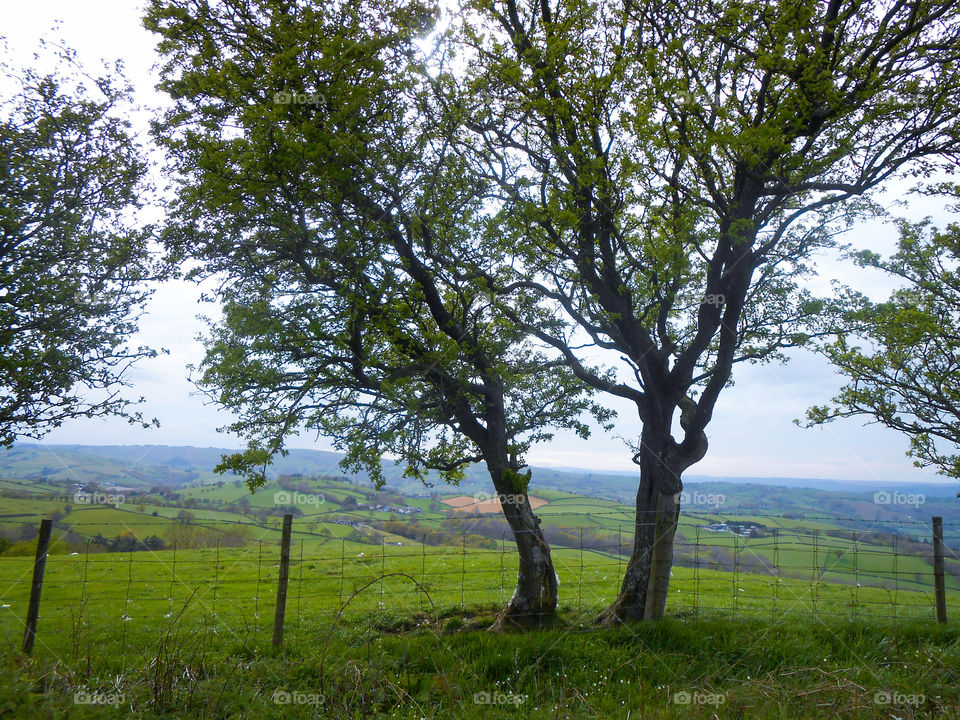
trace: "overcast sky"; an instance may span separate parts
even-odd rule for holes
[[[722,393],[708,431],[710,449],[706,458],[688,473],[717,476],[800,477],[903,482],[937,479],[933,471],[916,469],[904,454],[908,441],[894,432],[853,419],[806,431],[792,424],[811,405],[826,402],[840,388],[841,380],[823,359],[799,352],[787,366],[742,366],[735,374],[736,385]],[[168,349],[171,353],[143,363],[130,377],[135,386],[131,394],[145,396],[144,415],[160,419],[161,429],[139,430],[119,421],[76,420],[49,434],[44,443],[121,444],[154,444],[238,447],[239,441],[215,431],[230,418],[203,404],[187,379],[186,365],[200,361],[201,349],[195,338],[204,326],[195,316],[211,309],[198,303],[199,290],[191,285],[170,283],[158,288],[136,341]],[[15,63],[30,64],[40,38],[61,39],[78,52],[82,64],[93,72],[102,60],[122,59],[142,105],[158,106],[163,99],[153,88],[154,38],[140,25],[140,4],[134,0],[33,0],[29,2],[0,1],[0,34],[5,36]],[[527,456],[531,464],[590,468],[597,470],[633,470],[628,449],[615,435],[634,437],[640,432],[635,410],[623,404],[614,434],[596,433],[588,442],[564,433],[552,443],[536,447]],[[855,269],[827,258],[821,260],[818,290],[827,289],[833,277],[875,297],[883,297],[893,286],[879,273]],[[887,254],[895,245],[893,228],[873,224],[855,229],[845,240]],[[939,203],[919,200],[911,204],[908,215],[916,219],[931,214],[938,223],[945,220]],[[306,436],[290,441],[290,447],[330,449],[329,443]],[[134,120],[143,129],[146,112]],[[904,188],[892,188],[891,198]]]

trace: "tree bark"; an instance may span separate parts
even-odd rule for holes
[[[654,542],[652,551],[650,577],[644,611],[644,619],[658,619],[663,617],[669,592],[669,586],[673,557],[674,539],[678,523],[680,506],[678,493],[658,495],[654,526]]]
[[[500,496],[504,515],[513,533],[519,556],[519,565],[516,588],[510,601],[489,630],[498,631],[513,627],[520,628],[540,626],[553,621],[558,601],[558,583],[549,547],[540,528],[540,520],[534,513],[524,489],[517,489],[513,479],[517,474],[505,465],[487,462],[496,489]]]
[[[633,550],[627,565],[619,594],[612,604],[596,618],[599,623],[609,625],[645,619],[655,619],[663,616],[668,592],[674,540],[679,513],[680,473],[682,466],[676,466],[672,461],[672,448],[675,444],[667,431],[651,429],[645,426],[641,436],[640,459],[640,484],[637,495]]]

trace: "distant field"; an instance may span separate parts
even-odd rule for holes
[[[496,497],[488,499],[484,498],[479,499],[472,496],[461,495],[451,498],[445,498],[441,502],[451,508],[453,512],[467,513],[493,514],[502,512],[502,506],[500,498]],[[527,500],[534,511],[548,504],[548,500],[528,494]]]
[[[401,502],[422,512],[404,517],[403,522],[416,522],[415,541],[391,534],[381,538],[375,530],[379,523],[400,518],[395,513],[357,509],[377,496],[372,489],[335,481],[306,481],[300,486],[311,492],[285,491],[275,481],[253,494],[231,482],[178,490],[179,504],[194,502],[189,509],[157,502],[149,496],[135,496],[116,506],[72,504],[71,512],[63,514],[69,501],[0,496],[0,530],[18,531],[38,524],[43,517],[59,512],[55,538],[71,530],[77,538],[115,537],[125,532],[142,540],[151,536],[171,541],[185,512],[191,525],[208,529],[214,545],[217,533],[229,532],[257,540],[275,541],[279,536],[280,516],[254,517],[253,513],[275,507],[276,497],[289,499],[304,515],[296,521],[306,544],[347,537],[368,548],[382,543],[418,544],[424,534],[449,531],[450,510],[430,498],[405,498]],[[851,530],[836,523],[756,515],[709,514],[695,510],[681,514],[674,560],[688,569],[738,571],[812,583],[829,583],[896,590],[928,591],[932,581],[929,546],[902,546],[893,535],[882,545],[869,535],[854,536]],[[632,508],[611,501],[548,491],[537,510],[558,554],[564,547],[597,551],[595,555],[624,559],[629,550],[634,519]],[[485,514],[478,521],[462,520],[453,533],[473,533],[474,522],[494,523],[491,537],[498,546],[510,535],[498,512]],[[726,522],[756,523],[766,529],[762,537],[742,538],[731,533],[709,532],[707,524]],[[947,587],[960,590],[957,568],[948,562]],[[49,492],[49,486],[12,481],[19,491],[26,489]],[[23,543],[6,554],[31,555],[31,545]],[[353,498],[354,506],[344,506],[345,498]],[[57,544],[53,552],[63,552],[63,545]],[[456,537],[443,541],[456,545]],[[449,501],[453,494],[439,497]]]

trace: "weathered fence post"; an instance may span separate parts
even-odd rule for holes
[[[281,545],[281,556],[278,583],[272,643],[274,648],[279,648],[283,642],[285,610],[289,572],[290,546],[293,514],[284,514],[283,519]]]
[[[936,516],[932,518],[933,532],[934,573],[937,621],[941,623],[947,623],[945,583],[944,574],[943,522],[942,517]]]
[[[578,613],[582,613],[582,596],[583,574],[584,565],[583,564],[583,527],[579,527],[579,570],[578,591],[577,595],[578,603]]]
[[[466,556],[465,549],[465,545],[466,531],[463,531],[462,536],[461,568],[460,598],[460,606],[462,611],[464,607],[464,594],[465,572],[465,560]]]
[[[40,602],[45,566],[52,526],[52,521],[48,519],[43,519],[40,526],[27,617],[22,649],[24,653],[28,654],[32,652],[37,629]]]

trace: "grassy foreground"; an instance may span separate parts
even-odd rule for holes
[[[587,617],[567,611],[554,628],[525,633],[489,634],[482,629],[492,620],[494,607],[464,613],[455,608],[438,615],[389,611],[334,625],[302,626],[289,634],[282,652],[273,651],[265,631],[223,632],[208,624],[170,618],[164,631],[135,636],[126,653],[101,652],[95,637],[55,648],[39,646],[31,659],[19,654],[14,633],[6,633],[0,651],[0,717],[33,718],[282,718],[625,718],[923,718],[960,717],[960,626],[911,621],[898,625],[804,618],[735,619],[728,615],[671,617],[662,621],[610,629],[593,629]]]
[[[30,659],[19,653],[32,558],[2,558],[0,572],[0,718],[376,718],[443,719],[544,718],[648,720],[662,718],[960,718],[960,624],[935,625],[929,591],[871,587],[675,567],[671,586],[671,617],[657,623],[598,630],[591,617],[616,595],[623,558],[561,548],[554,555],[561,578],[561,613],[555,627],[528,633],[491,634],[484,631],[510,593],[516,559],[506,548],[466,552],[461,548],[356,544],[336,539],[296,548],[290,574],[285,645],[280,653],[270,645],[278,563],[274,545],[169,552],[49,556],[36,646]],[[957,606],[955,591],[947,593],[951,613]]]

